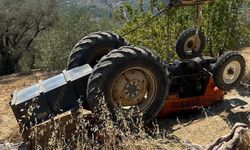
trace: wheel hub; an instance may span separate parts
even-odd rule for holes
[[[241,69],[239,62],[235,61],[230,62],[227,66],[226,66],[224,71],[223,74],[223,79],[225,83],[230,84],[231,84],[237,80],[240,75]]]
[[[230,67],[228,70],[228,75],[231,76],[235,73],[234,72],[233,68]]]
[[[189,41],[187,44],[187,47],[191,49],[193,46],[193,41]]]
[[[137,79],[136,81],[130,81],[130,82],[126,84],[125,89],[124,91],[127,98],[131,100],[132,100],[136,99],[139,95],[141,91],[140,86],[141,88],[140,83]]]
[[[184,45],[184,49],[186,54],[189,55],[193,54],[192,53],[192,51],[196,51],[196,53],[199,49],[201,45],[201,41],[199,37],[199,35],[193,35],[195,36],[190,36],[186,41]]]
[[[137,109],[135,110],[143,111],[149,107],[152,102],[153,102],[156,90],[157,90],[156,83],[155,79],[150,71],[144,68],[140,67],[132,67],[123,71],[119,74],[117,76],[115,79],[111,88],[112,98],[116,104],[120,106],[123,110],[128,111],[132,109]]]

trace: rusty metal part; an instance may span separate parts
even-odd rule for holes
[[[73,131],[77,130],[77,125],[81,124],[81,120],[86,119],[86,121],[91,121],[92,117],[93,119],[92,113],[88,110],[84,109],[83,109],[76,110],[71,110],[63,113],[53,118],[39,124],[27,130],[23,130],[22,132],[22,136],[25,141],[23,142],[27,143],[25,145],[27,150],[31,150],[35,149],[37,145],[45,147],[48,146],[51,137],[52,138],[56,132],[63,132],[64,135],[66,139],[69,139],[73,137],[75,132]]]
[[[190,5],[200,5],[205,4],[211,1],[212,0],[180,0],[181,5],[187,6]]]
[[[199,31],[202,25],[203,21],[203,12],[205,5],[203,4],[199,5],[198,6],[198,13],[197,20],[195,24],[195,26],[197,30],[193,40],[193,45],[192,49],[195,50],[198,46],[199,48],[200,44]]]
[[[201,41],[199,35],[199,31],[202,25],[203,21],[203,12],[205,4],[201,4],[197,6],[198,8],[198,14],[197,19],[195,23],[196,33],[194,36],[189,37],[185,43],[184,48],[186,54],[192,53],[192,51],[198,51],[201,45]],[[185,1],[182,2],[187,3],[189,3],[187,2],[193,3],[189,0]]]
[[[111,94],[111,98],[116,105],[121,107],[125,112],[125,113],[131,110],[131,109],[138,110],[137,112],[142,112],[148,108],[152,103],[155,97],[157,89],[156,82],[156,80],[153,73],[149,70],[143,67],[132,67],[128,68],[117,75],[110,89]]]

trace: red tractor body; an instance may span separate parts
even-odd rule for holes
[[[210,106],[214,104],[223,98],[224,94],[224,91],[221,90],[217,87],[212,78],[210,78],[209,82],[207,85],[204,95],[192,97],[180,98],[178,94],[177,93],[169,95],[169,96],[164,105],[158,116],[160,117],[164,117],[170,114],[172,114],[178,112],[190,110],[192,110],[202,107],[200,106],[206,107]]]

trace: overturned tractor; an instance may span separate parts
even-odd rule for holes
[[[104,100],[115,121],[117,112],[122,112],[125,116],[129,115],[133,118],[137,118],[141,116],[145,125],[157,117],[164,117],[168,114],[186,110],[191,110],[201,106],[207,107],[215,103],[223,98],[224,92],[233,88],[241,81],[245,71],[245,60],[238,52],[234,51],[228,52],[217,58],[202,56],[202,51],[206,43],[205,36],[198,28],[194,29],[189,29],[183,32],[177,40],[176,51],[180,59],[169,63],[164,62],[160,57],[149,49],[130,45],[122,36],[109,32],[99,32],[93,33],[85,37],[78,42],[73,49],[69,57],[67,71],[27,88],[14,92],[13,97],[11,102],[11,106],[20,126],[25,130],[24,134],[27,138],[27,134],[34,126],[38,126],[56,116],[66,112],[78,109],[80,102],[86,110],[90,110],[93,114],[98,114],[102,112],[100,107],[101,103],[100,98]],[[183,5],[189,5],[188,1],[183,1]]]

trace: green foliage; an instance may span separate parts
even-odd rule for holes
[[[57,18],[58,6],[57,0],[18,0],[20,1],[12,0],[1,0],[0,3],[0,20],[1,18],[0,27],[0,75],[5,74],[12,73],[16,71],[20,71],[22,67],[21,68],[22,63],[20,61],[25,55],[29,54],[32,59],[34,54],[35,53],[32,44],[34,40],[40,33],[49,28],[53,25]]]
[[[250,44],[249,31],[250,33],[249,20],[244,20],[244,16],[250,13],[246,11],[248,7],[246,1],[242,0],[234,0],[230,1],[222,0],[217,0],[208,4],[205,9],[202,30],[207,34],[208,43],[205,52],[207,54],[216,55],[228,50],[235,50],[247,45]],[[186,29],[193,27],[197,16],[197,10],[195,6],[169,8],[161,15],[148,22],[145,26],[125,36],[130,42],[134,44],[148,47],[157,51],[164,59],[169,60],[176,58],[175,47],[176,41],[181,32]],[[148,9],[144,11],[127,4],[121,7],[117,10],[115,18],[124,25],[117,31],[122,35],[127,32],[152,18],[155,10],[159,10],[165,7],[162,3],[156,3],[152,0]]]
[[[52,70],[65,68],[68,58],[70,52],[76,43],[84,36],[92,32],[100,30],[106,30],[111,28],[110,22],[104,19],[96,19],[92,18],[85,9],[81,8],[72,7],[60,16],[56,26],[52,29],[45,32],[36,41],[36,47],[39,51],[39,55],[36,57],[39,58],[36,63],[36,67]]]
[[[224,51],[233,50],[237,50],[241,48],[250,44],[250,38],[249,34],[248,34],[250,30],[249,21],[245,20],[244,16],[250,14],[247,11],[250,7],[243,6],[248,3],[246,2],[248,1],[240,0],[227,1],[223,0],[218,0],[208,5],[205,10],[205,14],[204,29],[206,32],[208,36],[208,43],[207,50],[210,54],[223,53]]]
[[[73,5],[68,6],[68,2],[64,2],[56,0],[23,0],[19,1],[11,0],[2,0],[0,3],[1,10],[0,11],[0,39],[0,57],[0,74],[23,70],[29,70],[29,68],[61,69],[66,66],[69,53],[75,44],[84,36],[92,32],[100,30],[111,30],[118,22],[122,25],[117,31],[121,36],[147,20],[149,22],[143,27],[124,37],[133,44],[148,47],[157,51],[164,59],[169,60],[177,57],[175,51],[175,44],[178,37],[183,30],[193,27],[197,14],[197,10],[195,6],[181,7],[176,7],[169,9],[159,16],[151,20],[154,14],[165,6],[157,0],[129,0],[113,13],[113,8],[121,4],[121,0],[109,1],[89,0],[87,5],[82,1],[75,0],[69,3]],[[206,54],[217,55],[229,50],[235,50],[250,45],[250,14],[249,10],[250,6],[249,0],[233,0],[229,1],[223,0],[217,0],[206,5],[202,29],[207,36],[208,42],[205,51]],[[110,19],[114,15],[115,21]]]

